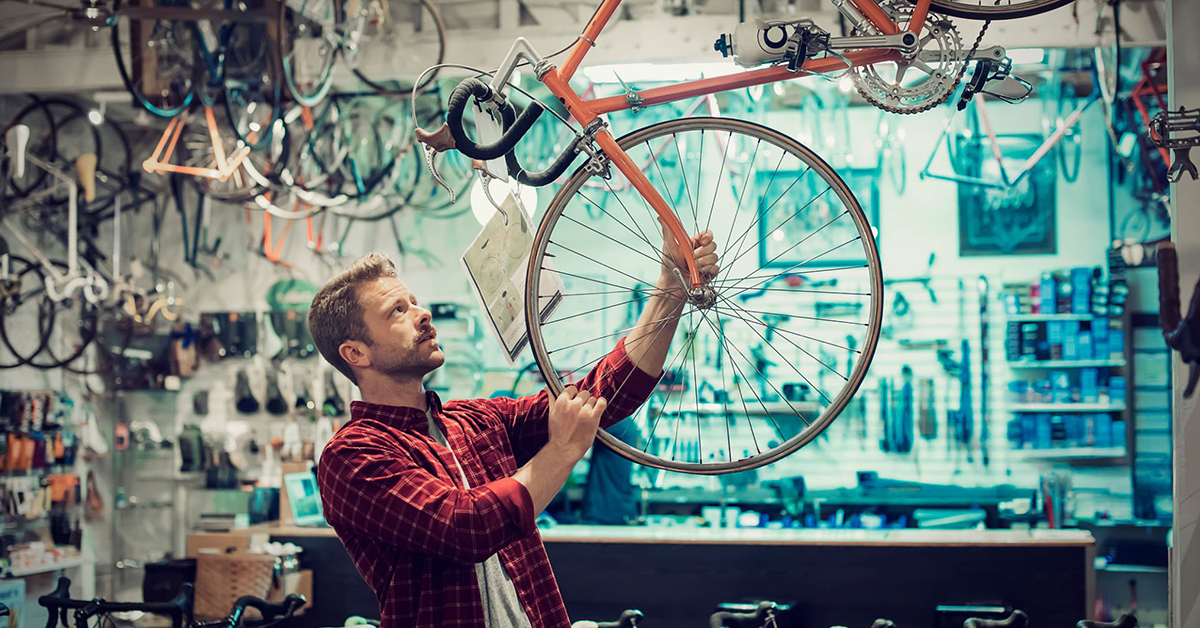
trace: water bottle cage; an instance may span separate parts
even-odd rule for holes
[[[814,25],[798,26],[788,39],[784,53],[784,58],[787,62],[787,67],[790,72],[799,72],[806,60],[829,50],[830,33]]]

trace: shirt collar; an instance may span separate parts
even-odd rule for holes
[[[366,418],[383,422],[400,429],[408,429],[417,428],[423,431],[427,430],[428,419],[425,411],[414,407],[371,403],[363,401],[352,401],[351,406],[351,420]],[[441,414],[442,406],[439,396],[433,391],[427,390],[425,394],[428,409],[434,415]]]

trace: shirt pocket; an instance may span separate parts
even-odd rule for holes
[[[471,440],[471,447],[483,466],[483,471],[490,481],[512,476],[516,471],[516,466],[509,441],[507,431],[503,425],[495,425],[489,427],[475,436]]]

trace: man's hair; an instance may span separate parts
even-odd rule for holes
[[[357,385],[355,374],[349,364],[341,357],[339,349],[344,342],[352,340],[373,344],[364,317],[364,313],[358,294],[358,288],[363,284],[384,277],[397,277],[394,263],[386,256],[376,253],[370,253],[352,263],[345,271],[330,280],[318,291],[311,304],[308,314],[308,324],[316,347],[326,360]]]

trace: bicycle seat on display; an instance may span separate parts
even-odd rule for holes
[[[782,605],[772,601],[761,601],[751,610],[744,612],[736,612],[728,610],[723,610],[713,614],[710,618],[710,628],[762,628],[776,625],[776,615],[789,609],[789,605]],[[721,608],[730,608],[738,605],[727,605],[723,604]]]

